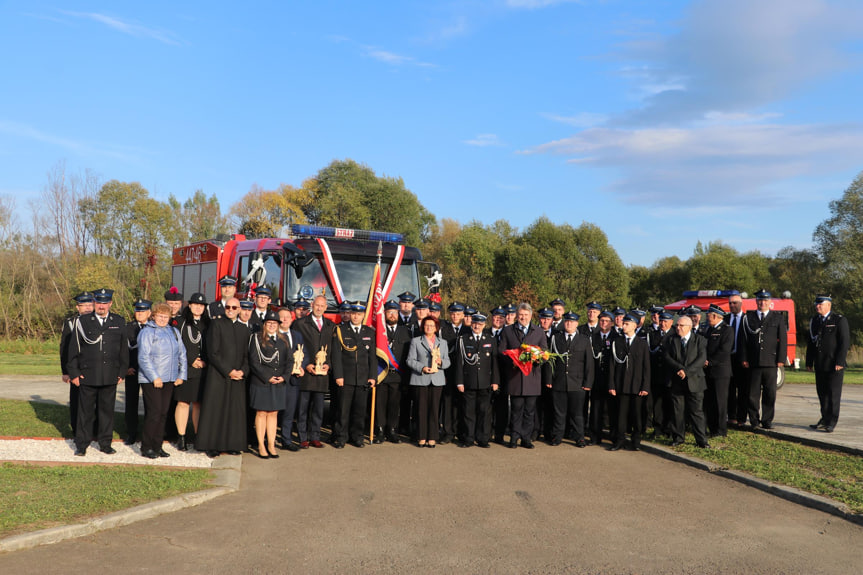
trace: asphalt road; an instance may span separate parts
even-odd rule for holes
[[[269,573],[860,573],[863,527],[802,507],[734,482],[644,453],[608,452],[598,446],[580,450],[570,445],[511,450],[498,446],[485,450],[441,446],[433,450],[402,444],[284,453],[279,460],[263,461],[245,454],[241,490],[200,506],[87,537],[0,556],[0,573],[70,573],[100,569],[104,572]]]

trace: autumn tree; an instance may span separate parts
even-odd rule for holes
[[[250,238],[283,237],[288,234],[288,226],[292,223],[306,223],[306,218],[302,208],[308,203],[308,193],[304,190],[283,184],[276,190],[265,190],[256,185],[235,204],[230,208],[230,213],[235,229]]]

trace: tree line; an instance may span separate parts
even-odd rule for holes
[[[62,162],[49,171],[40,198],[29,207],[33,219],[26,231],[17,219],[13,198],[0,196],[0,337],[48,338],[58,335],[63,318],[71,311],[71,297],[80,291],[106,286],[115,289],[115,309],[124,313],[136,297],[158,300],[171,283],[171,247],[237,232],[251,238],[284,236],[291,222],[404,233],[408,244],[420,247],[426,260],[438,262],[445,278],[441,290],[444,301],[460,300],[485,310],[508,301],[526,301],[541,306],[559,296],[578,312],[592,299],[609,306],[648,306],[676,301],[688,289],[738,289],[751,294],[763,286],[778,295],[788,290],[795,300],[799,332],[806,330],[815,294],[832,293],[835,309],[848,317],[857,342],[863,338],[863,172],[830,205],[830,216],[813,231],[813,249],[782,248],[774,257],[755,251],[742,253],[721,242],[699,243],[687,261],[674,256],[660,258],[650,266],[625,266],[602,229],[594,223],[556,224],[543,216],[521,231],[503,219],[490,224],[435,218],[399,178],[378,175],[369,167],[349,159],[333,161],[297,187],[284,184],[270,191],[256,185],[224,212],[217,197],[198,190],[182,201],[173,196],[162,202],[137,182],[101,181],[92,172],[70,173]]]

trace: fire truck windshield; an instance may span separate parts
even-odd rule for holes
[[[340,256],[336,256],[335,266],[345,299],[366,302],[373,276],[376,259]],[[329,309],[336,307],[337,303],[333,288],[329,283],[320,261],[317,259],[302,270],[302,277],[297,278],[295,270],[286,266],[285,296],[288,301],[293,302],[311,293],[315,296],[320,294],[324,287]],[[415,260],[403,260],[390,293],[391,298],[405,291],[409,291],[416,294],[422,293],[418,284],[418,278]],[[392,262],[382,262],[381,281],[385,281]]]

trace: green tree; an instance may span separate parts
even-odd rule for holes
[[[293,223],[306,223],[303,207],[308,201],[308,193],[304,190],[295,188],[282,183],[277,190],[264,190],[255,184],[229,211],[238,232],[250,238],[281,237],[287,235],[289,225]]]
[[[214,195],[207,197],[203,190],[197,189],[191,197],[181,204],[173,195],[169,196],[168,203],[172,211],[175,224],[174,228],[176,235],[174,245],[182,245],[219,237],[230,233],[231,227],[228,217],[222,214],[218,198]]]
[[[630,295],[633,303],[640,306],[644,309],[652,305],[662,305],[680,300],[683,291],[689,289],[690,284],[689,275],[685,263],[678,256],[670,256],[659,259],[649,269],[634,265],[630,270]]]

